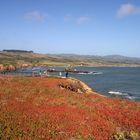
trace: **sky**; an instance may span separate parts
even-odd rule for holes
[[[12,49],[33,50],[34,52],[47,54],[46,53],[58,54],[67,53],[71,54],[96,55],[110,55],[117,54],[127,56],[136,57],[140,57],[140,0],[0,0],[0,50],[7,49]]]

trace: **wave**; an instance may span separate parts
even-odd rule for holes
[[[114,91],[109,91],[108,93],[115,96],[120,96],[126,99],[135,100],[139,98],[131,95],[133,94],[124,92]]]
[[[103,72],[93,72],[94,75],[103,74]]]
[[[101,72],[87,72],[89,73],[87,73],[81,72],[76,74],[80,74],[85,75],[94,74],[92,75],[104,74]]]
[[[129,94],[125,92],[113,91],[109,91],[108,93],[112,95],[119,95],[128,96]]]
[[[127,99],[133,100],[137,99],[137,97],[131,96],[126,96]]]

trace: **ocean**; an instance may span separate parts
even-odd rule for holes
[[[135,100],[136,101],[140,101],[140,68],[138,67],[132,67],[134,68],[128,67],[86,67],[80,66],[82,67],[74,67],[75,70],[82,71],[87,71],[91,72],[95,71],[97,73],[92,73],[86,74],[82,73],[76,74],[69,73],[69,75],[68,76],[76,78],[83,81],[84,82],[96,92],[97,92],[103,95],[111,97],[117,97],[125,99]],[[45,67],[40,67],[36,68],[29,68],[25,70],[22,71],[26,71],[30,72],[33,70],[44,70],[47,68]],[[59,70],[63,70],[66,68],[62,67],[53,67],[54,69]],[[59,75],[59,73],[48,73],[51,75]],[[62,73],[62,76],[65,76],[65,73]]]
[[[74,77],[85,82],[88,85],[95,91],[103,95],[113,97],[117,97],[134,100],[139,101],[140,101],[140,68],[136,68],[120,67],[80,67],[78,68],[77,66],[77,69],[89,71],[94,71],[98,72],[94,74],[90,74],[84,75],[80,74],[72,75]]]

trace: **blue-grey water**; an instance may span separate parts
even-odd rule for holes
[[[88,84],[93,90],[107,96],[115,96],[123,98],[131,99],[135,100],[140,101],[140,68],[136,68],[116,67],[83,67],[79,69],[91,71],[95,71],[100,72],[96,74],[80,75],[75,75],[76,78],[81,80]]]
[[[81,80],[91,87],[93,90],[103,95],[113,97],[117,97],[129,99],[133,100],[140,101],[140,68],[135,67],[131,68],[125,67],[74,67],[74,69],[79,70],[93,72],[91,71],[95,71],[98,73],[92,74],[75,74],[69,73],[70,78],[71,77],[74,77],[80,80]],[[25,73],[26,71],[30,72],[33,70],[40,70],[48,69],[45,67],[40,67],[36,68],[28,68],[28,70],[24,69],[23,70]],[[62,67],[53,67],[57,70],[63,70],[66,68]],[[48,73],[51,75],[57,75],[60,73]],[[62,76],[65,76],[65,73],[62,73]]]

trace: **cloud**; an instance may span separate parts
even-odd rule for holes
[[[81,16],[77,18],[77,23],[80,24],[87,23],[90,19],[90,17],[86,16]]]
[[[127,3],[128,4],[122,4],[117,12],[118,17],[123,17],[133,14],[140,14],[140,7],[137,7],[131,4]]]
[[[39,12],[40,11],[34,10],[36,11],[29,12],[24,15],[24,19],[28,21],[36,21],[41,22],[45,21],[45,20],[47,16],[47,14]]]

